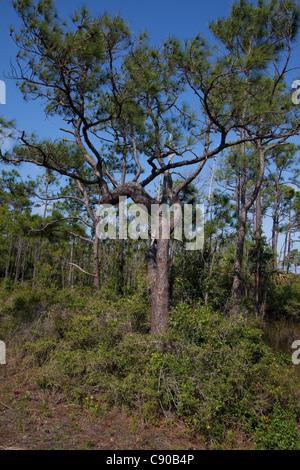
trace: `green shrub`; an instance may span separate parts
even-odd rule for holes
[[[130,412],[137,412],[146,420],[157,423],[161,416],[171,413],[183,420],[189,429],[204,436],[211,442],[222,442],[230,431],[240,430],[246,435],[254,437],[259,448],[278,448],[282,446],[296,446],[297,436],[295,428],[297,408],[289,413],[289,399],[296,396],[299,379],[293,375],[293,369],[285,362],[280,361],[263,340],[263,332],[255,321],[240,315],[230,316],[199,304],[193,307],[184,303],[172,309],[168,330],[163,337],[149,335],[149,306],[140,298],[140,294],[130,297],[111,297],[98,293],[93,296],[76,295],[72,300],[66,291],[55,296],[55,303],[60,296],[63,300],[61,308],[51,307],[46,315],[37,319],[24,339],[23,354],[33,364],[37,365],[37,383],[43,389],[52,388],[64,390],[70,399],[86,404],[86,397],[94,396],[96,405],[100,401],[123,406]],[[281,418],[281,426],[275,424]],[[280,403],[280,412],[276,403]],[[64,308],[72,303],[72,307]]]
[[[299,434],[297,430],[296,422],[297,416],[294,404],[290,400],[285,408],[280,405],[279,401],[276,401],[273,408],[272,413],[268,416],[262,416],[255,433],[255,440],[259,449],[276,450],[300,450],[300,441]]]
[[[300,276],[292,273],[287,273],[283,271],[277,271],[269,283],[270,285],[268,298],[266,315],[273,320],[278,320],[287,319],[300,322]]]

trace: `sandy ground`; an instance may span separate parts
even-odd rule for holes
[[[119,409],[92,410],[73,403],[68,403],[67,398],[57,391],[41,391],[36,384],[33,370],[20,370],[14,358],[9,358],[7,366],[0,365],[0,450],[114,450],[204,450],[205,448],[201,439],[190,435],[181,422],[174,422],[171,417],[165,417],[161,422],[154,426],[144,422],[137,416],[128,416],[123,410]]]

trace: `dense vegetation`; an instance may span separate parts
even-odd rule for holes
[[[14,132],[14,124],[1,121],[2,134],[16,140],[12,149],[0,154],[7,167],[0,180],[0,336],[22,368],[32,369],[32,379],[41,391],[63,392],[66,401],[76,402],[98,415],[110,406],[121,406],[154,425],[167,415],[183,421],[189,431],[202,436],[211,447],[233,447],[241,434],[251,449],[299,449],[299,365],[292,365],[292,342],[300,337],[300,254],[296,244],[300,228],[299,151],[296,139],[299,133],[299,116],[285,78],[297,36],[299,12],[294,1],[259,1],[257,6],[242,0],[233,6],[230,16],[209,25],[219,47],[217,54],[200,36],[184,43],[172,37],[160,48],[153,48],[144,34],[134,40],[123,19],[106,14],[94,19],[85,8],[74,14],[71,27],[59,22],[51,1],[18,0],[14,6],[24,29],[11,33],[20,51],[13,73],[25,97],[44,100],[46,113],[62,120],[71,143],[64,136],[51,141]],[[201,250],[187,251],[187,240],[100,239],[97,232],[99,203],[118,204],[120,195],[145,205],[168,203],[204,204],[204,242]],[[38,178],[25,180],[20,169],[11,168],[27,162],[37,165],[45,171]],[[202,111],[193,111],[194,102],[185,104],[192,91]]]
[[[292,366],[290,344],[299,333],[299,327],[288,322],[263,323],[244,313],[233,316],[201,302],[183,302],[171,309],[169,328],[163,336],[150,336],[150,307],[145,295],[147,286],[141,282],[136,292],[121,296],[108,287],[97,293],[88,289],[58,290],[54,287],[40,289],[6,283],[1,287],[1,337],[5,338],[20,367],[30,371],[33,383],[43,392],[61,393],[67,402],[79,403],[100,418],[106,410],[120,406],[143,421],[156,425],[165,417],[183,420],[189,432],[201,435],[208,445],[219,448],[236,447],[238,442],[244,442],[248,448],[269,449],[300,449],[297,422],[299,414],[299,377],[296,366]]]

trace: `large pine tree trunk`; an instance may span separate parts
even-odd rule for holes
[[[146,256],[148,272],[148,281],[150,289],[152,317],[151,324],[151,334],[162,333],[164,332],[167,326],[169,313],[169,306],[170,302],[169,297],[169,279],[168,272],[169,240],[157,239],[148,250]]]

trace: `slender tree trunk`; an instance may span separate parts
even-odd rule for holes
[[[211,201],[212,188],[214,176],[215,168],[216,156],[214,159],[212,171],[210,180],[209,195],[208,193],[207,205],[205,215],[205,219],[204,223],[208,222],[207,221],[210,207]]]
[[[244,267],[245,275],[245,279],[248,280],[249,266],[249,246],[246,245],[245,250],[245,269]],[[249,284],[250,283],[246,282],[245,287],[245,298],[249,299]]]
[[[75,238],[72,239],[72,240],[70,256],[69,272],[68,277],[68,284],[71,289],[73,289],[74,277],[74,268],[73,264],[74,260],[74,252]]]
[[[122,199],[119,204],[119,228],[118,251],[118,289],[121,295],[124,291],[124,246],[125,232],[124,227],[126,226],[127,220],[125,220],[125,211],[124,202]],[[126,157],[124,154],[123,159],[123,164],[122,183],[124,185],[125,181]]]
[[[213,273],[215,262],[216,253],[218,249],[219,233],[218,234],[219,226],[219,221],[217,221],[216,232],[216,238],[212,256],[209,268],[209,277],[211,278]],[[208,304],[208,291],[206,291],[205,298],[205,304]]]
[[[236,207],[237,213],[238,227],[236,247],[236,253],[234,267],[234,276],[232,288],[232,292],[231,296],[236,306],[240,303],[242,295],[241,284],[242,286],[242,267],[244,247],[245,237],[246,231],[247,211],[245,207],[246,187],[246,171],[245,162],[242,163],[241,173],[236,190]],[[242,158],[246,157],[245,156],[245,144],[242,144],[241,149]],[[244,131],[242,131],[242,139],[244,136]]]
[[[175,278],[175,265],[176,255],[177,245],[177,241],[178,240],[174,239],[172,241],[172,252],[171,259],[170,278],[170,301],[171,301],[173,297],[173,293]]]
[[[93,252],[94,272],[94,283],[97,289],[99,290],[101,287],[100,272],[99,249],[99,239],[95,233],[95,238],[93,244]]]
[[[277,270],[278,266],[277,254],[278,238],[278,211],[279,189],[279,175],[278,168],[277,166],[276,173],[276,187],[274,199],[274,206],[272,220],[273,218],[272,229],[272,244],[271,246],[274,253],[274,265],[273,263],[274,270]]]
[[[6,265],[5,278],[7,279],[9,275],[9,271],[11,260],[12,253],[13,247],[13,238],[12,236],[10,237],[9,248],[8,255]]]
[[[291,239],[291,219],[289,219],[289,224],[288,237],[288,241],[287,252],[288,250],[287,257],[287,273],[289,273],[290,267],[290,256],[292,240]]]
[[[27,245],[25,241],[24,246],[23,256],[22,269],[22,275],[21,273],[22,283],[23,283],[25,279],[26,262],[27,260]]]
[[[242,267],[244,246],[246,231],[247,211],[245,205],[247,180],[246,175],[246,166],[245,162],[246,150],[246,145],[244,141],[241,145],[241,170],[238,175],[238,183],[236,187],[236,215],[238,222],[237,244],[234,268],[234,276],[231,297],[234,303],[234,309],[236,309],[240,303],[242,295],[241,286],[242,288]],[[249,78],[247,70],[245,76],[245,83],[246,85],[244,99],[244,108],[242,112],[242,119],[243,121],[246,115],[248,89],[248,82]],[[242,128],[241,135],[242,140],[245,138],[246,130]]]
[[[33,280],[34,282],[38,274],[38,266],[37,266],[39,261],[41,257],[42,248],[42,244],[43,244],[42,240],[39,240],[37,248],[35,252],[34,267],[33,276]]]
[[[278,229],[276,229],[275,238],[275,260],[274,268],[277,270],[280,263],[280,260],[281,252],[278,257],[278,238],[279,234]],[[277,224],[278,226],[278,221]]]
[[[285,264],[287,267],[287,272],[289,272],[289,267],[290,259],[289,261],[290,256],[291,240],[291,211],[289,211],[289,221],[286,233],[284,245],[283,259],[282,264],[282,269],[286,268],[285,267]]]
[[[21,263],[22,245],[22,239],[23,238],[19,237],[18,244],[17,254],[16,261],[15,278],[14,282],[17,283],[19,278],[20,272]]]
[[[274,253],[274,261],[273,266],[274,270],[276,270],[278,266],[277,255],[278,234],[278,229],[277,231],[278,223],[277,209],[273,216],[272,233],[272,245],[271,245],[273,253]],[[275,207],[274,210],[275,212]]]
[[[257,198],[260,191],[264,173],[265,163],[265,152],[262,148],[260,140],[258,143],[257,141],[259,164],[259,171],[254,190],[246,203],[246,187],[247,183],[246,178],[246,167],[243,162],[241,173],[241,206],[237,239],[237,247],[234,268],[234,277],[232,289],[232,299],[234,303],[234,308],[237,307],[241,300],[242,294],[241,288],[242,280],[242,271],[243,253],[246,230],[247,214],[250,209]],[[242,143],[242,156],[245,156],[245,145]]]
[[[122,239],[118,240],[118,287],[120,294],[123,294],[124,290],[124,241],[125,240]]]
[[[242,293],[241,287],[242,283],[242,267],[244,246],[246,229],[246,225],[247,213],[244,206],[241,211],[238,231],[237,238],[237,244],[235,261],[234,268],[234,276],[232,290],[232,298],[235,303],[239,303],[241,299]]]
[[[235,196],[235,203],[236,219],[239,220],[240,214],[240,194],[241,188],[240,179],[240,175],[238,175],[238,176],[236,179]]]
[[[64,264],[65,260],[63,260],[61,264],[61,278],[62,288],[64,291],[65,287],[65,281],[64,268]]]
[[[255,207],[253,204],[252,213],[252,224],[253,228],[252,229],[252,236],[255,237],[256,227],[256,212]]]
[[[282,265],[282,269],[283,271],[285,267],[286,255],[287,245],[288,239],[288,235],[289,231],[287,230],[286,232],[284,244],[283,253]]]
[[[257,249],[255,280],[255,314],[258,319],[260,314],[261,300],[261,248],[262,250],[261,243],[261,225],[262,221],[261,202],[261,190],[260,188],[256,201],[256,230],[255,234],[256,242],[256,251]]]
[[[163,333],[166,329],[168,320],[170,299],[169,298],[169,285],[168,268],[169,246],[169,240],[160,239],[159,237],[147,251],[146,257],[148,272],[147,276],[150,289],[152,315],[151,328],[151,334]]]

